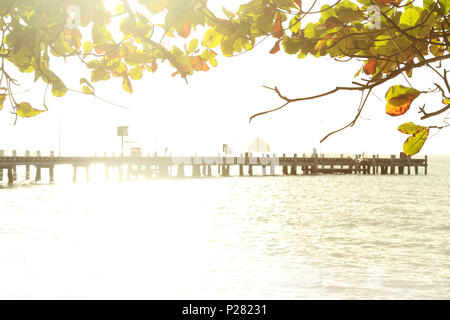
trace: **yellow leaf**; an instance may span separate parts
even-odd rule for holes
[[[85,54],[87,54],[91,53],[91,52],[93,48],[93,43],[90,41],[86,41],[83,45],[83,50]]]
[[[44,110],[38,110],[33,108],[29,103],[25,102],[22,103],[16,105],[17,112],[17,115],[23,118],[32,117],[33,117],[42,113],[46,111]]]
[[[409,156],[419,153],[427,139],[429,134],[429,130],[428,128],[424,128],[408,138],[405,142],[403,148],[405,154]]]
[[[128,78],[130,77],[124,76],[123,79],[123,89],[128,92],[131,93],[133,93],[133,91],[130,79]]]
[[[139,80],[141,79],[143,75],[143,71],[141,67],[138,66],[130,70],[129,73],[132,79],[135,80]]]
[[[6,100],[6,94],[0,94],[0,110],[2,110],[4,101]]]

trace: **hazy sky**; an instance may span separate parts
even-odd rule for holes
[[[410,121],[419,122],[418,107],[427,102],[429,110],[436,110],[442,106],[439,95],[421,95],[413,104],[406,116],[393,118],[385,114],[385,92],[391,84],[408,84],[400,77],[375,90],[356,125],[331,137],[319,146],[320,139],[329,132],[344,125],[354,118],[360,99],[360,94],[346,92],[311,101],[292,104],[281,111],[257,118],[249,125],[249,115],[281,105],[282,101],[272,91],[262,88],[263,85],[276,86],[289,97],[309,96],[329,90],[338,85],[350,85],[355,73],[363,64],[359,61],[341,63],[328,58],[308,58],[300,60],[281,52],[275,55],[267,53],[274,44],[274,39],[269,39],[252,51],[237,57],[229,58],[219,57],[219,66],[207,72],[196,73],[187,84],[179,77],[171,77],[172,69],[162,65],[156,74],[145,74],[142,80],[133,82],[134,95],[122,91],[121,81],[117,79],[95,85],[98,96],[130,108],[124,110],[100,101],[93,97],[69,92],[64,98],[53,98],[49,92],[47,99],[48,112],[31,119],[20,119],[14,127],[14,118],[6,107],[0,114],[0,149],[11,150],[58,150],[58,137],[60,131],[62,155],[120,150],[120,140],[116,136],[116,126],[129,124],[131,137],[145,152],[161,151],[166,147],[174,153],[194,152],[216,154],[224,143],[228,143],[238,152],[244,152],[251,142],[258,136],[269,143],[274,151],[292,153],[310,153],[315,146],[323,153],[364,153],[398,154],[402,149],[403,141],[408,137],[395,130],[399,124]],[[89,78],[89,72],[73,58],[66,63],[59,61],[54,65],[68,86],[75,89],[80,89],[79,81],[81,77]],[[37,108],[42,108],[44,86],[40,83],[35,84],[30,77],[18,76],[22,84],[16,91],[32,90],[17,96],[17,100],[30,102]],[[449,154],[450,128],[430,138],[422,150],[421,154]],[[421,90],[430,89],[437,80],[432,73],[425,69],[415,71],[411,83]],[[439,119],[432,119],[424,124],[440,124]],[[226,4],[231,1],[221,1]]]

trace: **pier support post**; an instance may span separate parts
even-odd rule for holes
[[[286,154],[283,154],[282,159],[283,163],[282,167],[282,171],[283,175],[288,175],[288,166],[284,163],[286,163],[285,157],[286,159]]]
[[[226,164],[222,165],[222,176],[225,177],[229,177],[230,165],[224,165]]]
[[[77,166],[73,166],[73,183],[76,183],[77,181]]]
[[[26,165],[26,180],[30,180],[30,165]],[[25,153],[25,155],[28,159],[29,158],[31,154],[29,150],[28,149]]]
[[[376,160],[376,156],[374,155],[373,154],[372,161],[372,173],[373,175],[377,174]]]
[[[199,177],[201,176],[200,165],[194,164],[192,167],[192,177]]]
[[[415,173],[417,176],[419,172],[418,167],[419,166],[415,166]]]
[[[86,165],[85,170],[86,168],[86,182],[89,182],[90,178],[89,171],[89,165]]]
[[[294,154],[294,161],[292,166],[291,167],[291,175],[297,175],[297,154]]]
[[[41,181],[41,167],[36,167],[36,174],[35,181],[37,182]]]
[[[184,166],[184,164],[179,164],[178,167],[177,173],[177,177],[185,177]]]
[[[213,176],[212,175],[212,166],[211,165],[207,165],[207,174],[205,174],[209,177]]]
[[[392,175],[395,174],[395,157],[396,157],[395,155],[391,155],[391,170],[390,174]]]
[[[241,163],[239,166],[239,175],[240,177],[244,176],[244,167]]]
[[[159,176],[162,177],[169,177],[169,166],[166,164],[160,164],[159,167]],[[184,175],[184,165],[183,167],[183,177]],[[150,170],[151,173],[151,167],[149,164]]]
[[[271,176],[275,176],[275,168],[276,170],[275,162],[273,161],[271,161],[270,168],[270,174]],[[274,159],[276,156],[276,155],[274,152],[272,156],[273,156]]]
[[[49,175],[50,183],[54,183],[54,166],[51,166],[49,169]]]
[[[424,174],[427,175],[427,173],[428,169],[427,171],[428,165],[428,156],[425,156],[425,161]]]
[[[49,177],[50,183],[53,183],[54,181],[54,170],[55,166],[50,166],[49,169]],[[55,153],[54,151],[50,151],[50,156],[53,163],[54,161]]]
[[[318,154],[314,154],[314,164],[312,168],[311,169],[311,174],[317,174],[318,170],[319,164]]]
[[[2,168],[0,168],[0,182],[3,181],[3,175],[4,171],[3,173],[4,169]],[[4,157],[4,150],[0,150],[0,157]]]
[[[15,165],[12,169],[13,171],[13,181],[17,181],[17,168]],[[13,154],[12,154],[14,159],[14,163],[16,161],[17,153],[17,151],[15,150],[13,150]]]
[[[11,185],[14,183],[13,170],[13,168],[8,168],[8,184]]]

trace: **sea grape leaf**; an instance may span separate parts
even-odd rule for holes
[[[132,87],[131,82],[128,76],[125,76],[123,77],[123,81],[122,85],[124,90],[130,93],[133,93],[133,91]]]
[[[140,0],[140,3],[145,4],[148,9],[151,13],[156,14],[160,12],[166,8],[168,4],[168,0]]]
[[[191,32],[191,24],[189,20],[187,20],[182,27],[183,28],[178,29],[177,32],[181,37],[185,38],[189,37],[189,36]]]
[[[391,86],[386,94],[386,98],[387,102],[386,107],[386,113],[392,116],[397,116],[402,115],[408,111],[412,102],[420,95],[420,91],[413,88],[407,87],[402,86],[404,85],[394,85],[396,86]]]
[[[275,44],[271,50],[270,51],[271,54],[274,54],[280,51],[280,44],[282,40],[283,39],[278,39],[280,40],[277,40]]]
[[[54,79],[52,83],[52,95],[55,97],[63,97],[67,93],[68,89],[62,81],[58,78],[56,79]]]
[[[403,146],[403,150],[406,155],[411,156],[417,154],[422,148],[428,137],[429,133],[429,128],[424,128],[411,136],[406,140]]]
[[[0,110],[2,110],[4,101],[6,100],[6,94],[0,94]]]
[[[135,80],[140,80],[143,76],[143,69],[139,66],[130,70],[129,73],[132,79]]]
[[[284,34],[284,32],[282,28],[282,20],[280,12],[277,11],[276,14],[276,18],[273,29],[273,33],[276,38],[281,38]]]
[[[371,75],[375,73],[376,71],[377,64],[377,60],[371,60],[367,62],[364,67],[363,70],[366,75]]]
[[[23,103],[17,104],[16,108],[17,112],[17,115],[23,118],[33,117],[42,113],[46,111],[44,110],[38,110],[32,107],[29,103],[25,102],[21,102]]]
[[[402,124],[398,128],[398,130],[403,133],[412,135],[424,129],[426,129],[426,127],[414,124],[415,123],[410,122]]]

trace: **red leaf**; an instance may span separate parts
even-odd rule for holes
[[[189,20],[188,19],[180,30],[177,30],[177,32],[181,37],[186,38],[190,35],[191,31],[191,24]]]
[[[281,38],[284,34],[283,30],[282,29],[282,24],[281,15],[277,10],[276,17],[277,17],[275,22],[273,32],[275,37],[277,38]]]
[[[274,46],[270,51],[271,54],[274,54],[280,51],[280,45],[281,39],[280,39],[278,40],[277,40]]]
[[[363,68],[364,73],[367,75],[371,75],[375,73],[376,71],[377,64],[377,60],[369,60],[369,61]]]

